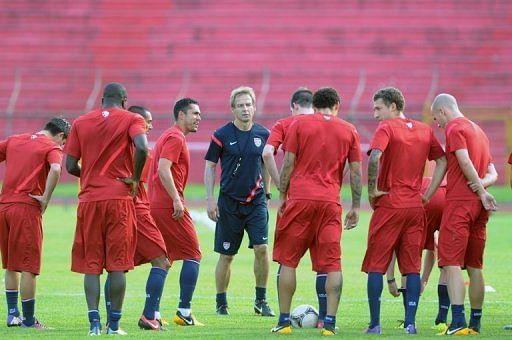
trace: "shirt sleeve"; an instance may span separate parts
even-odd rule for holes
[[[391,132],[389,126],[386,124],[380,123],[370,144],[367,154],[370,155],[372,149],[377,149],[383,152],[385,151],[389,143],[389,141],[391,137]]]
[[[144,119],[139,115],[134,115],[133,119],[129,128],[129,134],[132,139],[136,136],[142,134],[146,133],[146,123]]]
[[[278,152],[277,151],[279,147],[284,141],[284,132],[283,123],[279,120],[272,128],[267,143],[268,144],[274,147],[274,154]]]
[[[0,141],[0,162],[1,162],[5,161],[6,157],[7,145],[7,140],[2,140],[4,141]]]
[[[445,153],[442,147],[437,139],[434,134],[432,128],[430,131],[430,147],[428,159],[432,161],[437,159],[445,155]]]
[[[508,163],[512,165],[512,153],[511,153],[508,160]]]
[[[466,137],[463,130],[459,128],[455,128],[451,130],[451,131],[447,136],[447,143],[449,143],[450,147],[450,152],[454,152],[461,149],[467,149]]]
[[[48,163],[48,164],[52,164],[56,163],[62,165],[63,155],[63,153],[61,149],[57,147],[50,150],[47,155],[46,159]]]
[[[360,143],[360,139],[359,134],[355,128],[353,128],[353,138],[352,143],[350,147],[348,158],[349,163],[350,162],[357,162],[362,160]]]
[[[299,140],[300,140],[298,135],[299,133],[299,121],[295,121],[290,124],[290,125],[286,134],[284,141],[282,145],[283,150],[296,154],[298,153],[299,149]]]
[[[160,154],[160,158],[164,158],[169,160],[173,163],[178,163],[180,155],[183,149],[184,143],[184,139],[173,135],[170,135],[165,142],[162,147]]]
[[[78,136],[78,128],[76,124],[77,123],[73,124],[69,135],[66,141],[65,147],[64,148],[64,152],[69,155],[77,159],[81,159],[81,153],[80,142]]]
[[[222,154],[223,148],[223,144],[222,140],[216,131],[214,134],[212,135],[210,144],[207,152],[204,158],[206,160],[210,161],[214,163],[217,163]]]

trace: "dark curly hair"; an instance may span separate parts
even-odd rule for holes
[[[58,117],[55,117],[48,121],[44,127],[44,130],[46,130],[50,132],[53,136],[57,135],[59,133],[63,132],[66,139],[69,134],[71,127],[71,125],[68,120],[67,120],[61,116]]]
[[[185,98],[178,100],[175,104],[173,110],[175,120],[177,120],[179,115],[180,110],[181,111],[185,113],[189,106],[193,104],[199,105],[199,104],[196,100],[189,98]]]
[[[313,106],[318,109],[331,108],[342,101],[337,91],[334,88],[326,87],[318,89],[313,96]]]

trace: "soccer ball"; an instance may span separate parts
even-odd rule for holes
[[[297,328],[315,328],[317,324],[318,318],[318,311],[311,305],[304,304],[297,307],[292,311],[290,315],[290,319],[292,327]]]

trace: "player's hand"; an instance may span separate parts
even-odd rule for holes
[[[467,184],[473,192],[477,192],[480,188],[482,186],[483,186],[481,179],[480,181],[479,179],[479,183],[475,183],[470,181],[467,181]]]
[[[44,199],[44,196],[38,195],[27,194],[30,196],[30,197],[38,201],[41,206],[41,212],[43,215],[48,205],[48,201]]]
[[[344,226],[344,230],[349,230],[354,228],[357,226],[359,218],[359,209],[355,208],[353,208],[349,210],[345,217]]]
[[[176,219],[174,220],[179,220],[182,218],[183,218],[185,210],[184,206],[180,199],[173,201],[173,211],[172,218]]]
[[[130,195],[134,197],[136,197],[138,192],[138,185],[139,181],[131,177],[126,177],[128,178],[118,178],[118,180],[128,185],[130,191]]]
[[[428,282],[427,281],[423,281],[422,279],[420,289],[420,295],[423,294],[425,288]]]
[[[372,192],[370,192],[368,193],[369,197],[369,202],[372,209],[376,209],[375,208],[376,199],[387,194],[388,194],[388,192],[378,191],[380,190],[376,190]]]
[[[219,217],[219,212],[217,203],[212,197],[211,199],[207,199],[207,212],[208,216],[212,221],[217,222]]]
[[[279,202],[278,213],[279,216],[282,216],[286,207],[286,199],[280,198]]]
[[[479,195],[480,199],[485,209],[489,211],[496,211],[497,209],[497,204],[495,199],[490,193],[485,190],[480,194]]]
[[[388,289],[389,293],[393,296],[396,297],[400,296],[401,293],[400,292],[398,289],[397,285],[396,280],[394,280],[390,283],[388,283]]]
[[[422,200],[422,203],[425,207],[430,201],[430,199],[426,197],[426,196],[422,194],[421,196]]]

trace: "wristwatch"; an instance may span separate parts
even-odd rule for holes
[[[267,192],[269,193],[265,193],[267,194],[265,195],[268,200],[270,200],[272,197],[272,193],[271,192]]]

